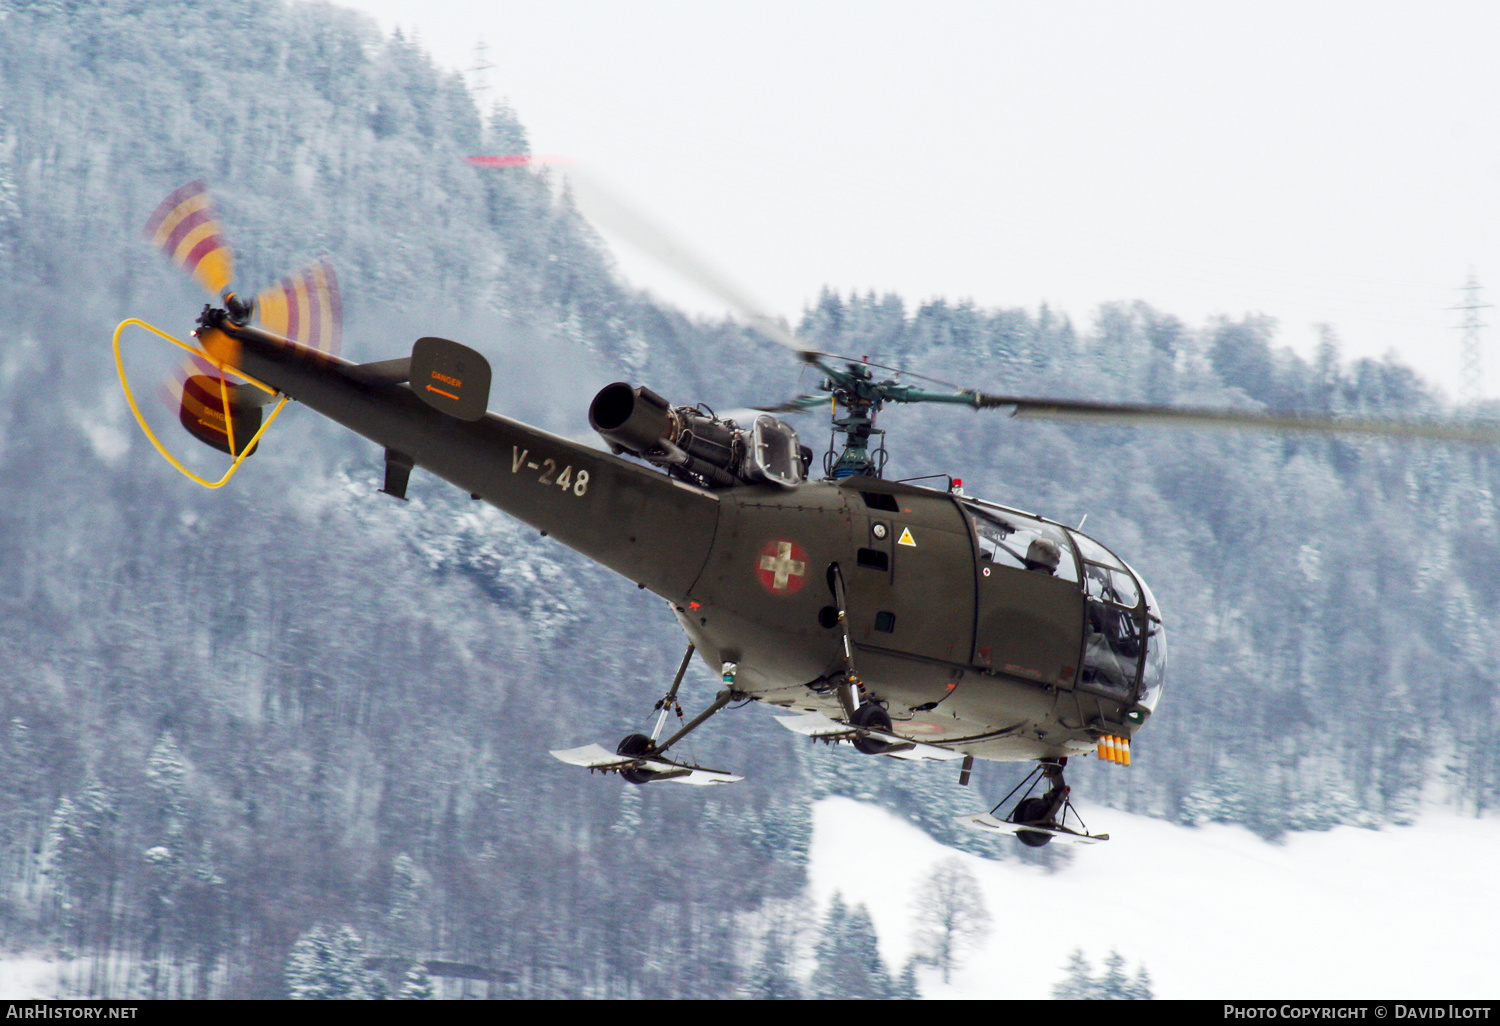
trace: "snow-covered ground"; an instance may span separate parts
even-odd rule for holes
[[[1113,835],[1105,844],[1075,847],[1071,864],[1055,874],[1014,860],[996,863],[955,852],[882,808],[833,797],[816,804],[810,874],[812,891],[821,911],[836,890],[869,908],[887,963],[898,970],[910,953],[911,894],[937,861],[958,855],[978,878],[993,920],[993,932],[946,988],[931,974],[921,980],[925,997],[1046,998],[1073,948],[1082,948],[1096,972],[1111,948],[1124,955],[1130,975],[1143,962],[1159,998],[1500,998],[1500,820],[1467,818],[1431,810],[1415,826],[1295,834],[1273,845],[1236,826],[1188,828],[1104,808],[1080,808],[1091,827]]]
[[[1238,827],[1187,828],[1106,808],[1082,808],[1085,820],[1114,838],[1105,844],[1074,848],[1071,864],[1055,873],[1014,860],[991,862],[944,847],[918,828],[879,807],[836,797],[817,802],[809,871],[812,894],[821,912],[836,891],[869,908],[887,963],[897,971],[910,955],[911,895],[937,862],[957,856],[979,880],[993,923],[992,933],[945,988],[932,972],[921,977],[924,996],[962,998],[1047,998],[1073,948],[1082,948],[1096,971],[1111,948],[1124,955],[1130,975],[1144,962],[1158,998],[1493,999],[1500,993],[1500,820],[1463,818],[1441,810],[1428,811],[1416,826],[1295,834],[1273,845]],[[46,997],[56,988],[56,963],[33,957],[0,957],[0,1000]]]
[[[21,1000],[41,999],[51,997],[57,990],[57,966],[55,962],[38,957],[0,955],[0,999]]]

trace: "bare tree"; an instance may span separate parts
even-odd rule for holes
[[[952,970],[959,965],[961,950],[979,942],[988,934],[991,920],[975,878],[961,859],[954,857],[938,863],[930,876],[918,889],[914,898],[915,943],[918,959],[942,971],[944,984],[949,982]]]

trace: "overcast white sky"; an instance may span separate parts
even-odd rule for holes
[[[1471,270],[1500,297],[1500,4],[1353,2],[881,2],[877,0],[674,2],[352,0],[390,28],[414,29],[442,65],[472,68],[478,39],[488,44],[490,97],[507,100],[530,130],[534,152],[570,155],[760,298],[771,311],[793,319],[822,287],[899,292],[911,302],[937,296],[1032,309],[1045,301],[1088,323],[1099,302],[1141,298],[1194,324],[1213,314],[1267,313],[1282,322],[1281,339],[1306,351],[1316,322],[1333,323],[1350,355],[1400,354],[1452,389],[1458,382],[1458,290]],[[619,250],[628,277],[694,310],[722,309],[667,273]],[[1489,331],[1485,393],[1500,394],[1500,327]]]

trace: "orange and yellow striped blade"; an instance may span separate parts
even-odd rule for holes
[[[338,355],[342,338],[342,307],[337,278],[331,263],[323,258],[300,272],[282,280],[256,297],[255,310],[260,326],[275,334],[330,355]]]
[[[234,270],[233,255],[221,233],[217,216],[213,209],[203,181],[196,181],[181,187],[168,195],[147,221],[145,233],[173,262],[182,267],[206,290],[216,297],[223,294],[233,279]]]
[[[189,354],[170,377],[160,382],[157,391],[160,399],[169,411],[176,413],[182,404],[183,396],[191,380],[195,377],[216,380],[223,376],[216,367],[199,357]]]
[[[224,447],[228,448],[228,434],[221,392],[222,379],[218,376],[191,375],[184,384],[181,398],[182,416],[194,418],[199,425],[224,439]]]

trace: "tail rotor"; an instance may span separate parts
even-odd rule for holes
[[[250,379],[201,348],[182,341],[140,320],[124,321],[115,331],[115,355],[126,397],[148,438],[169,463],[201,485],[218,488],[230,479],[244,458],[255,452],[259,438],[285,405],[285,396],[267,418],[263,408],[279,399],[274,390]],[[245,301],[232,290],[235,284],[235,260],[206,185],[202,180],[185,184],[168,195],[151,214],[144,227],[144,235],[236,321],[251,324],[313,352],[336,358],[341,348],[343,311],[338,279],[331,263],[323,257]],[[119,349],[120,334],[132,324],[188,351],[178,371],[159,388],[163,401],[186,431],[199,441],[230,456],[234,462],[220,480],[211,483],[189,470],[160,443],[137,407],[129,387]]]
[[[148,218],[143,232],[152,243],[238,320],[249,322],[301,346],[336,357],[342,346],[342,304],[338,279],[331,262],[324,257],[257,294],[248,304],[234,292],[235,261],[205,183],[199,179],[171,192]],[[272,398],[229,380],[220,364],[190,353],[170,384],[162,389],[163,399],[185,429],[200,441],[237,459],[254,451],[250,441],[261,428],[263,407]]]

